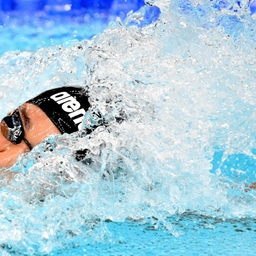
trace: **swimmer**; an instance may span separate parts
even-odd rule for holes
[[[68,86],[70,87],[63,87],[46,91],[34,98],[29,100],[3,118],[0,124],[0,168],[8,168],[14,165],[19,155],[30,151],[44,140],[51,135],[68,133],[69,134],[81,130],[82,122],[84,116],[90,105],[88,101],[88,97],[83,88]],[[2,172],[2,176],[10,180],[14,174],[6,172]]]
[[[30,151],[44,140],[51,135],[68,133],[69,134],[81,130],[83,117],[88,110],[90,106],[87,96],[83,88],[68,86],[70,87],[63,87],[46,91],[23,104],[3,118],[0,124],[0,168],[8,168],[14,165],[19,155]],[[0,172],[0,177],[10,180],[16,173],[8,172],[4,171]],[[256,189],[256,182],[247,187],[251,189]],[[78,161],[79,155],[76,158]]]

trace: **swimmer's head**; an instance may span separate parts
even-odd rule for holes
[[[0,124],[0,167],[9,167],[13,165],[19,155],[32,149],[32,148],[40,143],[50,135],[76,132],[81,129],[83,117],[89,106],[88,97],[83,88],[73,87],[63,87],[60,88],[49,90],[28,101],[22,105],[3,119]]]
[[[86,95],[84,89],[76,87],[63,87],[46,91],[31,100],[27,101],[27,103],[31,103],[37,106],[44,111],[44,112],[58,129],[62,133],[72,133],[81,130],[82,122],[84,116],[86,112],[90,106]]]

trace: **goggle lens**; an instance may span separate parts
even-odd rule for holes
[[[2,135],[9,141],[13,143],[14,144],[20,144],[24,138],[24,129],[18,109],[17,109],[9,115],[3,118],[0,126]]]

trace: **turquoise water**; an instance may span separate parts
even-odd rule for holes
[[[256,192],[248,187],[256,180],[255,57],[255,17],[247,1],[234,2],[220,1],[160,1],[149,1],[153,7],[146,6],[135,13],[130,13],[126,20],[117,19],[106,26],[106,18],[84,24],[67,16],[64,23],[55,20],[51,28],[62,27],[61,33],[43,31],[50,17],[43,18],[42,28],[32,25],[20,30],[18,37],[9,36],[8,24],[19,24],[20,20],[8,21],[1,29],[3,40],[8,46],[0,59],[1,90],[0,95],[2,116],[27,99],[46,89],[71,84],[87,87],[91,96],[92,110],[85,116],[84,128],[101,121],[93,112],[98,111],[109,123],[108,128],[99,128],[90,136],[82,133],[48,138],[53,150],[47,151],[45,142],[19,158],[18,162],[10,169],[20,172],[12,182],[1,181],[0,199],[0,237],[2,255],[255,255],[256,248],[255,241],[256,224],[255,220]],[[90,149],[90,153],[84,163],[75,161],[73,152],[82,148]],[[125,117],[125,121],[118,123],[116,117]],[[99,29],[86,31],[95,26]],[[31,33],[36,27],[37,33]]]

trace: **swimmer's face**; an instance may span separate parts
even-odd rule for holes
[[[36,146],[49,136],[55,134],[60,134],[60,132],[54,124],[50,120],[44,112],[38,107],[34,105],[29,103],[25,103],[18,108],[24,129],[24,136],[29,143],[30,143],[32,147]],[[8,168],[12,166],[16,161],[19,155],[24,153],[30,151],[30,150],[26,143],[22,140],[20,144],[14,144],[6,139],[4,135],[0,128],[0,168],[4,167]],[[4,126],[5,124],[3,120],[0,125],[0,126]]]

